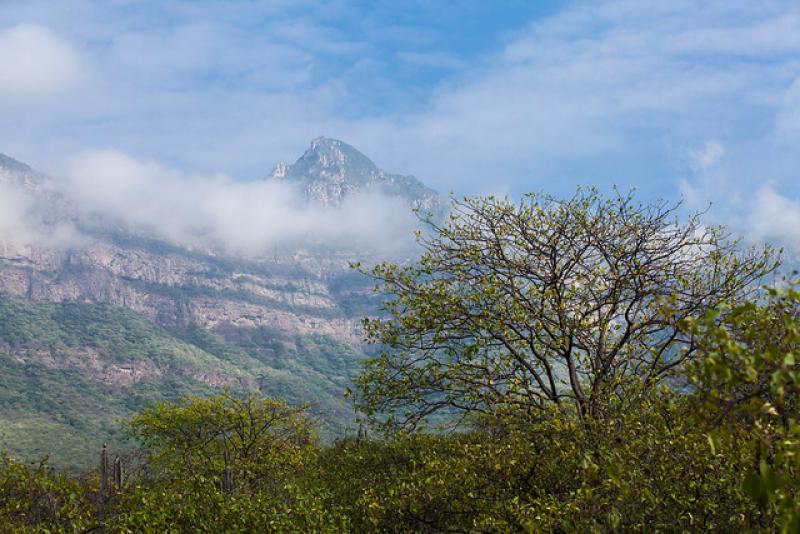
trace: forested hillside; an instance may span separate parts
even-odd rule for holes
[[[166,400],[175,401],[186,395],[210,394],[220,388],[262,391],[265,395],[280,396],[296,403],[314,402],[314,411],[324,422],[324,431],[329,435],[342,432],[352,413],[342,400],[342,393],[363,355],[330,337],[312,334],[291,337],[267,328],[236,329],[218,334],[193,326],[170,331],[125,308],[104,304],[34,302],[0,293],[0,353],[4,371],[0,379],[0,447],[18,457],[31,459],[50,454],[51,464],[58,467],[84,468],[94,461],[97,443],[104,440],[119,448],[129,443],[121,433],[120,422],[150,403]]]

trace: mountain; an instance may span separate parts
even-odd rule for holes
[[[371,281],[348,269],[346,254],[295,249],[257,258],[230,256],[221,251],[192,249],[115,225],[101,226],[77,213],[52,179],[6,156],[0,156],[0,183],[21,188],[37,218],[37,231],[45,237],[64,225],[73,225],[80,238],[67,243],[44,239],[21,247],[0,237],[0,358],[4,371],[0,383],[0,447],[24,458],[49,453],[55,466],[78,468],[91,461],[100,442],[124,443],[118,421],[151,401],[177,398],[186,394],[204,394],[219,388],[255,389],[296,402],[310,402],[332,436],[342,432],[352,421],[353,411],[341,396],[368,350],[361,343],[360,318],[377,310],[379,300],[371,294]],[[402,198],[411,208],[440,209],[439,195],[414,178],[384,173],[356,149],[340,141],[319,137],[294,165],[279,167],[271,179],[291,181],[306,192],[309,202],[324,205],[340,203],[350,194],[377,192]]]
[[[32,183],[25,178],[35,178],[36,183],[37,182],[41,181],[42,175],[34,170],[29,166],[3,154],[0,154],[0,180],[22,179],[24,182]]]
[[[318,137],[312,141],[308,150],[293,164],[280,163],[271,174],[273,179],[289,181],[300,185],[307,198],[326,206],[339,205],[349,196],[359,193],[375,192],[399,197],[405,200],[411,207],[436,213],[441,212],[442,204],[439,194],[425,185],[414,177],[387,173],[377,168],[373,162],[353,147],[341,141],[323,137]]]

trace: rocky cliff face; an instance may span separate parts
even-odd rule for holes
[[[55,301],[105,302],[129,308],[162,325],[195,324],[207,329],[226,324],[251,327],[268,326],[295,334],[320,333],[350,343],[358,343],[357,317],[348,317],[327,285],[347,271],[347,258],[330,251],[320,254],[307,250],[293,250],[268,259],[222,258],[211,252],[198,252],[146,237],[127,235],[120,231],[93,228],[80,246],[63,247],[35,246],[15,248],[7,243],[0,248],[0,290],[32,299]],[[318,138],[294,165],[279,166],[272,176],[300,184],[311,202],[327,205],[340,203],[348,194],[371,191],[402,197],[410,206],[440,210],[441,202],[438,194],[413,178],[383,173],[365,156],[349,145],[333,139]],[[58,215],[61,221],[77,219],[57,191],[48,185],[47,177],[8,157],[2,156],[0,160],[0,181],[21,185],[30,197],[47,208],[40,211]],[[355,293],[364,293],[364,287],[355,287]]]
[[[193,256],[176,249],[158,250],[159,243],[121,244],[110,239],[95,242],[79,250],[34,250],[22,255],[15,254],[0,257],[0,290],[35,300],[107,303],[132,309],[160,325],[167,327],[193,325],[210,328],[225,324],[246,327],[268,326],[293,334],[325,334],[347,343],[358,343],[357,321],[339,312],[336,303],[327,286],[327,278],[300,270],[292,270],[293,265],[285,263],[259,264],[217,262],[213,257]]]

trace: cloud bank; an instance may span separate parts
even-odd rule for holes
[[[307,201],[293,184],[273,180],[237,181],[224,176],[188,175],[151,161],[140,161],[117,150],[88,151],[75,158],[67,174],[64,190],[81,213],[100,217],[104,221],[121,224],[132,230],[163,238],[186,246],[207,247],[231,253],[251,255],[270,254],[277,245],[288,250],[305,247],[332,247],[346,252],[367,251],[395,253],[410,245],[416,221],[409,207],[400,200],[377,194],[351,195],[339,206],[323,207]]]
[[[769,239],[787,243],[794,248],[794,252],[800,252],[800,206],[800,202],[788,198],[778,193],[771,187],[767,185],[758,190],[748,217],[748,226],[752,237],[758,239]]]
[[[41,234],[37,232],[31,217],[31,201],[19,189],[0,182],[0,254],[5,256],[14,254],[14,251],[25,250],[32,244],[41,239]]]
[[[58,249],[82,245],[86,242],[69,219],[59,219],[53,212],[52,207],[42,195],[47,193],[34,194],[31,190],[24,188],[14,180],[8,180],[0,168],[0,257],[30,256],[39,248]]]

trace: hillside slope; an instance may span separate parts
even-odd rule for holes
[[[120,446],[124,441],[118,422],[151,401],[174,400],[189,394],[206,394],[218,388],[259,390],[268,395],[282,396],[296,403],[311,402],[330,433],[336,433],[351,414],[340,396],[362,354],[332,338],[316,334],[289,336],[282,332],[262,328],[224,331],[221,335],[195,326],[170,331],[127,309],[106,304],[36,302],[0,293],[0,359],[4,371],[0,376],[0,447],[26,459],[49,453],[55,466],[78,467],[93,460],[98,444],[106,441]]]

